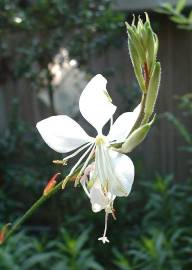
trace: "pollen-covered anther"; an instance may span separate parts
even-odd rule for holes
[[[44,187],[43,195],[46,196],[49,194],[49,191],[50,193],[56,184],[56,179],[60,173],[56,173],[48,182],[45,188]]]
[[[67,165],[67,160],[53,160],[53,163],[59,165],[64,165],[62,166]]]

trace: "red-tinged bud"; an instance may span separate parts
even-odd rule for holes
[[[0,245],[3,243],[4,239],[4,232],[2,230],[0,233]]]
[[[46,196],[47,196],[49,192],[53,189],[56,184],[56,179],[60,173],[56,173],[48,182],[45,188],[44,187],[43,195]]]
[[[5,239],[5,235],[7,231],[7,229],[10,224],[10,223],[6,224],[2,227],[2,228],[0,232],[0,245],[3,244],[3,243]]]

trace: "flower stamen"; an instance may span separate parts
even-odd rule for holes
[[[78,154],[83,150],[88,147],[88,146],[92,144],[92,142],[88,142],[90,143],[86,143],[86,144],[82,146],[74,152],[73,153],[69,155],[64,158],[63,157],[63,161],[67,162],[69,159],[74,157]]]
[[[89,162],[93,156],[95,151],[95,144],[93,144],[93,147],[88,157],[80,171],[76,178],[75,182],[75,186],[74,184],[75,188],[77,186],[82,175]]]
[[[62,188],[63,190],[65,187],[65,186],[76,169],[81,163],[86,156],[91,150],[94,145],[95,144],[91,144],[91,145],[80,158],[76,164],[74,165],[69,174],[65,177],[63,181]]]

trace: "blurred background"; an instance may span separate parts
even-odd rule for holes
[[[25,224],[0,250],[0,270],[66,270],[108,269],[121,270],[192,270],[192,173],[191,169],[192,161],[192,33],[192,1],[124,0],[69,0],[14,0],[0,0],[0,166],[0,224],[13,222],[22,215],[41,194],[44,187],[53,173],[62,172],[63,168],[52,164],[52,160],[62,157],[47,147],[34,127],[38,121],[54,114],[66,114],[72,117],[82,125],[90,135],[94,132],[79,113],[78,100],[82,90],[93,75],[101,72],[108,80],[108,90],[112,97],[114,104],[118,106],[116,117],[123,112],[132,110],[138,103],[141,96],[133,71],[127,47],[127,37],[124,21],[132,22],[133,14],[144,16],[144,10],[149,13],[152,26],[159,38],[160,47],[158,57],[162,64],[162,80],[156,110],[158,114],[157,120],[147,138],[131,156],[136,168],[136,175],[133,190],[129,197],[116,200],[117,221],[110,220],[108,236],[111,242],[104,246],[96,240],[103,233],[104,213],[92,214],[89,202],[81,188],[74,189],[72,184],[52,198],[35,213]]]

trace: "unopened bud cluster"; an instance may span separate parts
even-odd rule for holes
[[[145,12],[146,18],[144,23],[139,16],[137,24],[135,22],[135,16],[131,25],[127,23],[126,24],[128,35],[128,46],[131,59],[136,77],[139,85],[142,91],[141,111],[135,126],[125,142],[122,145],[119,151],[126,153],[131,152],[135,147],[141,143],[146,136],[150,129],[150,128],[154,121],[154,116],[151,121],[158,94],[161,74],[161,68],[160,63],[156,61],[158,49],[158,39],[157,35],[153,32],[148,15]]]

